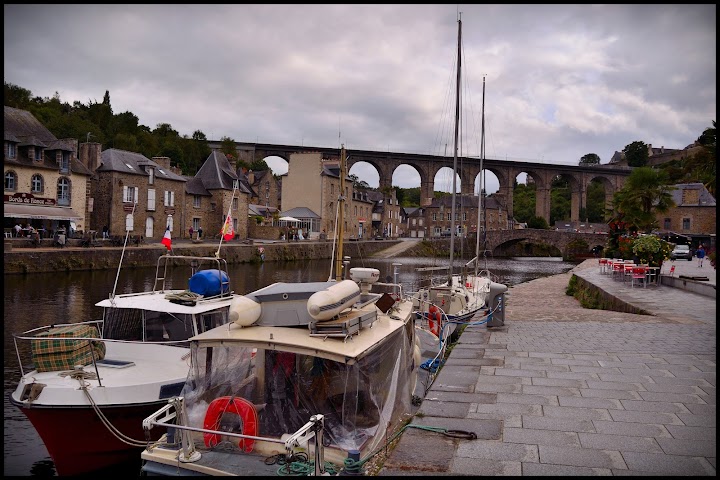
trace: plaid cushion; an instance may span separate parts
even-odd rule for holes
[[[38,340],[32,340],[32,358],[38,372],[65,370],[70,370],[76,365],[89,365],[93,359],[93,353],[96,360],[103,359],[106,351],[105,344],[101,342],[93,342],[93,348],[91,352],[88,340],[68,340],[52,339],[43,337],[92,338],[100,338],[96,327],[89,325],[72,325],[74,326],[55,327],[36,335]]]

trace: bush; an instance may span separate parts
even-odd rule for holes
[[[632,243],[632,251],[636,259],[637,263],[644,264],[657,267],[661,266],[664,260],[668,259],[673,248],[671,244],[654,235],[639,235]]]

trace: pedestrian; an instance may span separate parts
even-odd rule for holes
[[[704,247],[701,243],[696,251],[696,255],[698,259],[698,267],[702,268],[705,255],[705,251]]]
[[[194,230],[192,226],[191,225],[189,228],[189,234],[191,241],[193,236]]]
[[[104,225],[102,231],[103,240],[109,238],[109,230],[107,225]]]
[[[21,233],[22,228],[19,223],[16,223],[15,228],[14,226],[15,232],[15,236],[18,237],[20,236],[20,231]]]
[[[202,227],[199,227],[198,230],[198,239],[199,241],[202,237],[203,231]]]

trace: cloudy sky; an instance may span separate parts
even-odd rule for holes
[[[4,81],[30,90],[34,96],[51,97],[57,92],[62,102],[101,102],[107,89],[114,113],[133,112],[146,127],[167,122],[183,136],[200,130],[214,141],[226,136],[238,141],[328,147],[399,152],[452,155],[457,18],[461,11],[463,46],[463,154],[479,157],[483,82],[485,77],[485,157],[489,158],[575,165],[584,154],[595,153],[607,164],[614,152],[635,141],[671,148],[685,148],[716,120],[716,5],[263,5],[4,5]],[[407,167],[397,170],[392,183],[404,187],[419,186],[419,177]],[[377,173],[358,164],[350,171],[377,187]],[[268,161],[276,172],[283,173],[282,162]]]

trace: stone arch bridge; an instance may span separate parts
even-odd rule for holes
[[[488,231],[486,237],[487,242],[486,249],[493,254],[500,254],[503,249],[523,241],[536,244],[542,244],[554,246],[560,250],[563,258],[568,258],[570,251],[569,245],[578,240],[584,241],[588,246],[588,252],[596,246],[604,247],[609,235],[605,233],[587,233],[525,228],[527,229],[522,229],[502,230]]]
[[[601,181],[605,190],[605,207],[609,208],[614,193],[623,187],[625,180],[632,170],[628,167],[610,165],[580,166],[492,159],[481,159],[473,157],[458,157],[457,170],[460,180],[462,194],[473,194],[476,177],[484,170],[492,172],[499,180],[499,190],[496,195],[511,219],[513,215],[513,192],[515,180],[519,174],[525,173],[536,186],[536,215],[550,221],[550,193],[552,180],[559,175],[568,180],[571,188],[571,222],[581,221],[580,212],[587,204],[587,188],[592,180]],[[453,159],[445,156],[359,150],[347,150],[348,171],[357,162],[367,162],[378,171],[380,188],[392,186],[393,173],[400,165],[408,165],[417,171],[421,180],[421,206],[429,205],[433,197],[435,176],[442,167],[453,168]],[[278,156],[289,162],[291,153],[320,152],[327,160],[336,160],[340,157],[338,148],[250,143],[236,142],[238,158],[248,163],[264,159],[270,156]],[[210,148],[219,149],[221,145],[219,141],[208,141]]]

